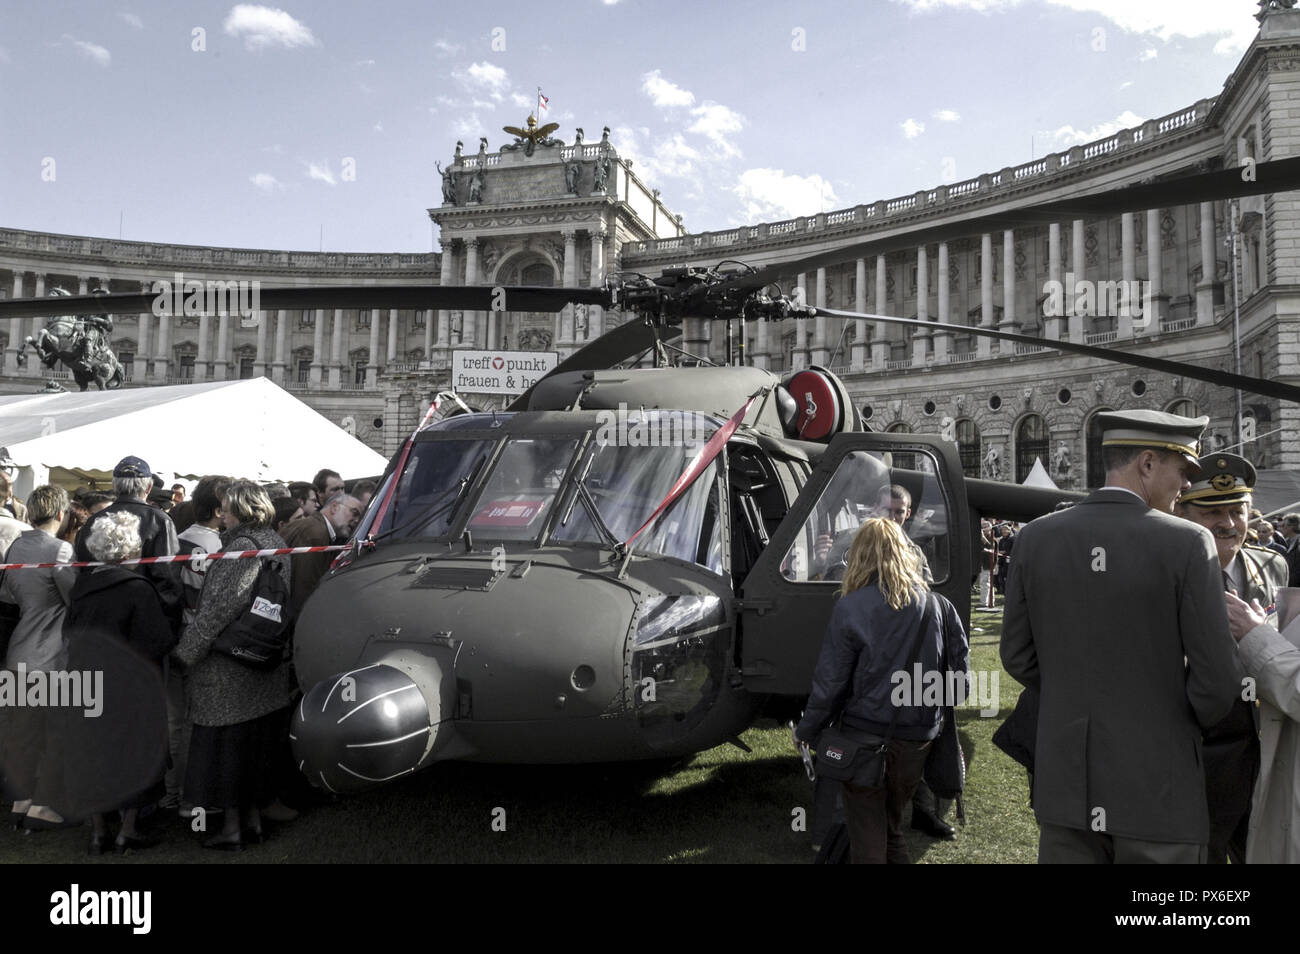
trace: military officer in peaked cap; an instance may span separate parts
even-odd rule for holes
[[[1032,801],[1040,827],[1039,862],[1204,862],[1210,832],[1201,761],[1201,730],[1222,720],[1239,691],[1214,539],[1206,529],[1172,515],[1175,500],[1198,471],[1197,446],[1208,418],[1191,419],[1154,411],[1100,413],[1106,485],[1071,508],[1035,520],[1021,530],[1012,560],[1005,603],[1001,657],[1008,674],[1041,692]]]
[[[1248,603],[1256,599],[1263,608],[1274,605],[1277,591],[1288,583],[1289,569],[1284,557],[1269,549],[1245,544],[1257,470],[1247,459],[1233,454],[1219,453],[1200,458],[1199,471],[1190,488],[1179,496],[1178,514],[1210,530],[1216,543],[1224,588]],[[1244,863],[1252,794],[1261,763],[1254,702],[1241,699],[1240,692],[1228,716],[1205,732],[1203,742],[1211,830],[1208,859],[1210,863]]]

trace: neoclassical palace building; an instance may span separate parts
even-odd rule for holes
[[[778,371],[819,364],[840,373],[872,429],[942,434],[958,443],[968,474],[1022,481],[1038,458],[1061,487],[1097,486],[1102,478],[1093,417],[1101,410],[1147,407],[1211,416],[1208,447],[1225,448],[1238,442],[1235,393],[1193,380],[1059,353],[1045,343],[1067,339],[1233,371],[1236,322],[1242,374],[1300,383],[1300,195],[1289,193],[984,233],[785,277],[812,305],[1013,331],[1041,337],[1045,345],[1000,343],[974,334],[831,318],[758,324],[747,329],[749,362]],[[792,262],[824,252],[1143,181],[1300,155],[1300,11],[1262,8],[1260,32],[1218,95],[1108,138],[962,181],[827,213],[715,232],[689,233],[607,139],[563,143],[533,133],[491,152],[485,139],[472,154],[459,145],[436,183],[441,203],[428,211],[441,230],[440,254],[347,254],[181,246],[0,229],[0,295],[45,295],[53,289],[137,291],[161,280],[255,280],[269,286],[382,283],[590,286],[625,271],[656,275],[665,267],[739,260],[757,267]],[[116,321],[112,340],[134,387],[266,375],[380,451],[393,453],[434,391],[448,386],[452,351],[462,348],[571,352],[623,320],[620,312],[571,306],[558,315],[451,311],[331,310],[258,312],[248,317],[124,316]],[[1281,400],[1242,394],[1244,453],[1265,469],[1300,472],[1300,408]],[[0,327],[0,391],[35,390],[60,373],[14,362],[17,346],[44,322],[38,319]],[[684,347],[721,361],[722,327],[688,320]],[[1140,296],[1116,297],[1116,287],[1140,289]]]

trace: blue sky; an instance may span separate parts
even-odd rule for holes
[[[435,159],[447,163],[458,138],[473,152],[483,134],[493,150],[511,139],[500,127],[524,124],[540,84],[550,103],[541,120],[560,122],[559,138],[571,142],[577,125],[594,141],[605,124],[637,173],[696,231],[842,208],[996,170],[1175,111],[1217,93],[1255,33],[1255,0],[864,0],[860,2],[581,0],[454,5],[413,2],[251,4],[111,1],[6,4],[0,15],[0,226],[188,244],[342,251],[426,251],[436,247],[426,209],[440,201]]]

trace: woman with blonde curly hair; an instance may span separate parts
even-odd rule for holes
[[[966,635],[954,606],[941,595],[929,593],[918,556],[902,529],[889,519],[877,518],[865,521],[852,541],[838,600],[827,628],[804,717],[792,735],[796,744],[815,744],[823,730],[834,722],[857,742],[869,747],[885,746],[883,785],[842,784],[845,812],[854,863],[910,863],[902,828],[902,814],[921,779],[930,745],[942,728],[942,708],[924,703],[913,665],[920,663],[922,673],[960,672],[964,681],[969,666]]]
[[[290,582],[287,557],[213,561],[207,571],[195,616],[173,655],[185,667],[184,682],[193,728],[184,788],[186,799],[196,805],[218,806],[224,809],[222,830],[204,842],[205,847],[229,851],[240,850],[246,839],[261,840],[261,819],[258,806],[272,801],[271,778],[285,720],[281,717],[290,704],[290,671],[287,659],[270,671],[253,668],[212,648],[220,634],[252,605],[263,559],[282,577],[286,593]],[[280,548],[286,545],[271,527],[276,511],[262,487],[249,480],[236,480],[226,490],[221,509],[223,523],[222,548],[227,551]]]

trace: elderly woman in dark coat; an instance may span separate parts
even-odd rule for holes
[[[271,671],[255,669],[212,649],[217,637],[251,605],[262,559],[218,560],[208,568],[196,615],[174,654],[185,670],[185,691],[194,725],[184,789],[187,799],[198,805],[221,806],[224,810],[222,830],[203,844],[219,850],[240,850],[246,833],[260,839],[262,821],[257,807],[272,800],[273,765],[286,723],[282,716],[290,704],[290,670],[287,660]],[[285,543],[271,528],[275,510],[263,489],[252,481],[240,480],[230,484],[223,501],[222,518],[227,529],[222,538],[224,550],[284,548]],[[288,588],[290,575],[287,557],[268,558]]]
[[[137,811],[161,797],[167,750],[167,727],[162,662],[177,642],[152,580],[130,568],[110,564],[81,573],[74,584],[63,627],[67,648],[68,670],[73,673],[103,673],[102,696],[95,711],[70,710],[65,714],[69,800],[73,807],[92,812],[91,854],[102,853],[107,847],[107,812],[122,811],[122,825],[113,846],[118,852],[148,847],[156,842],[142,836],[136,827]],[[141,555],[140,519],[127,511],[104,515],[94,525],[85,542],[93,558],[112,564]]]

